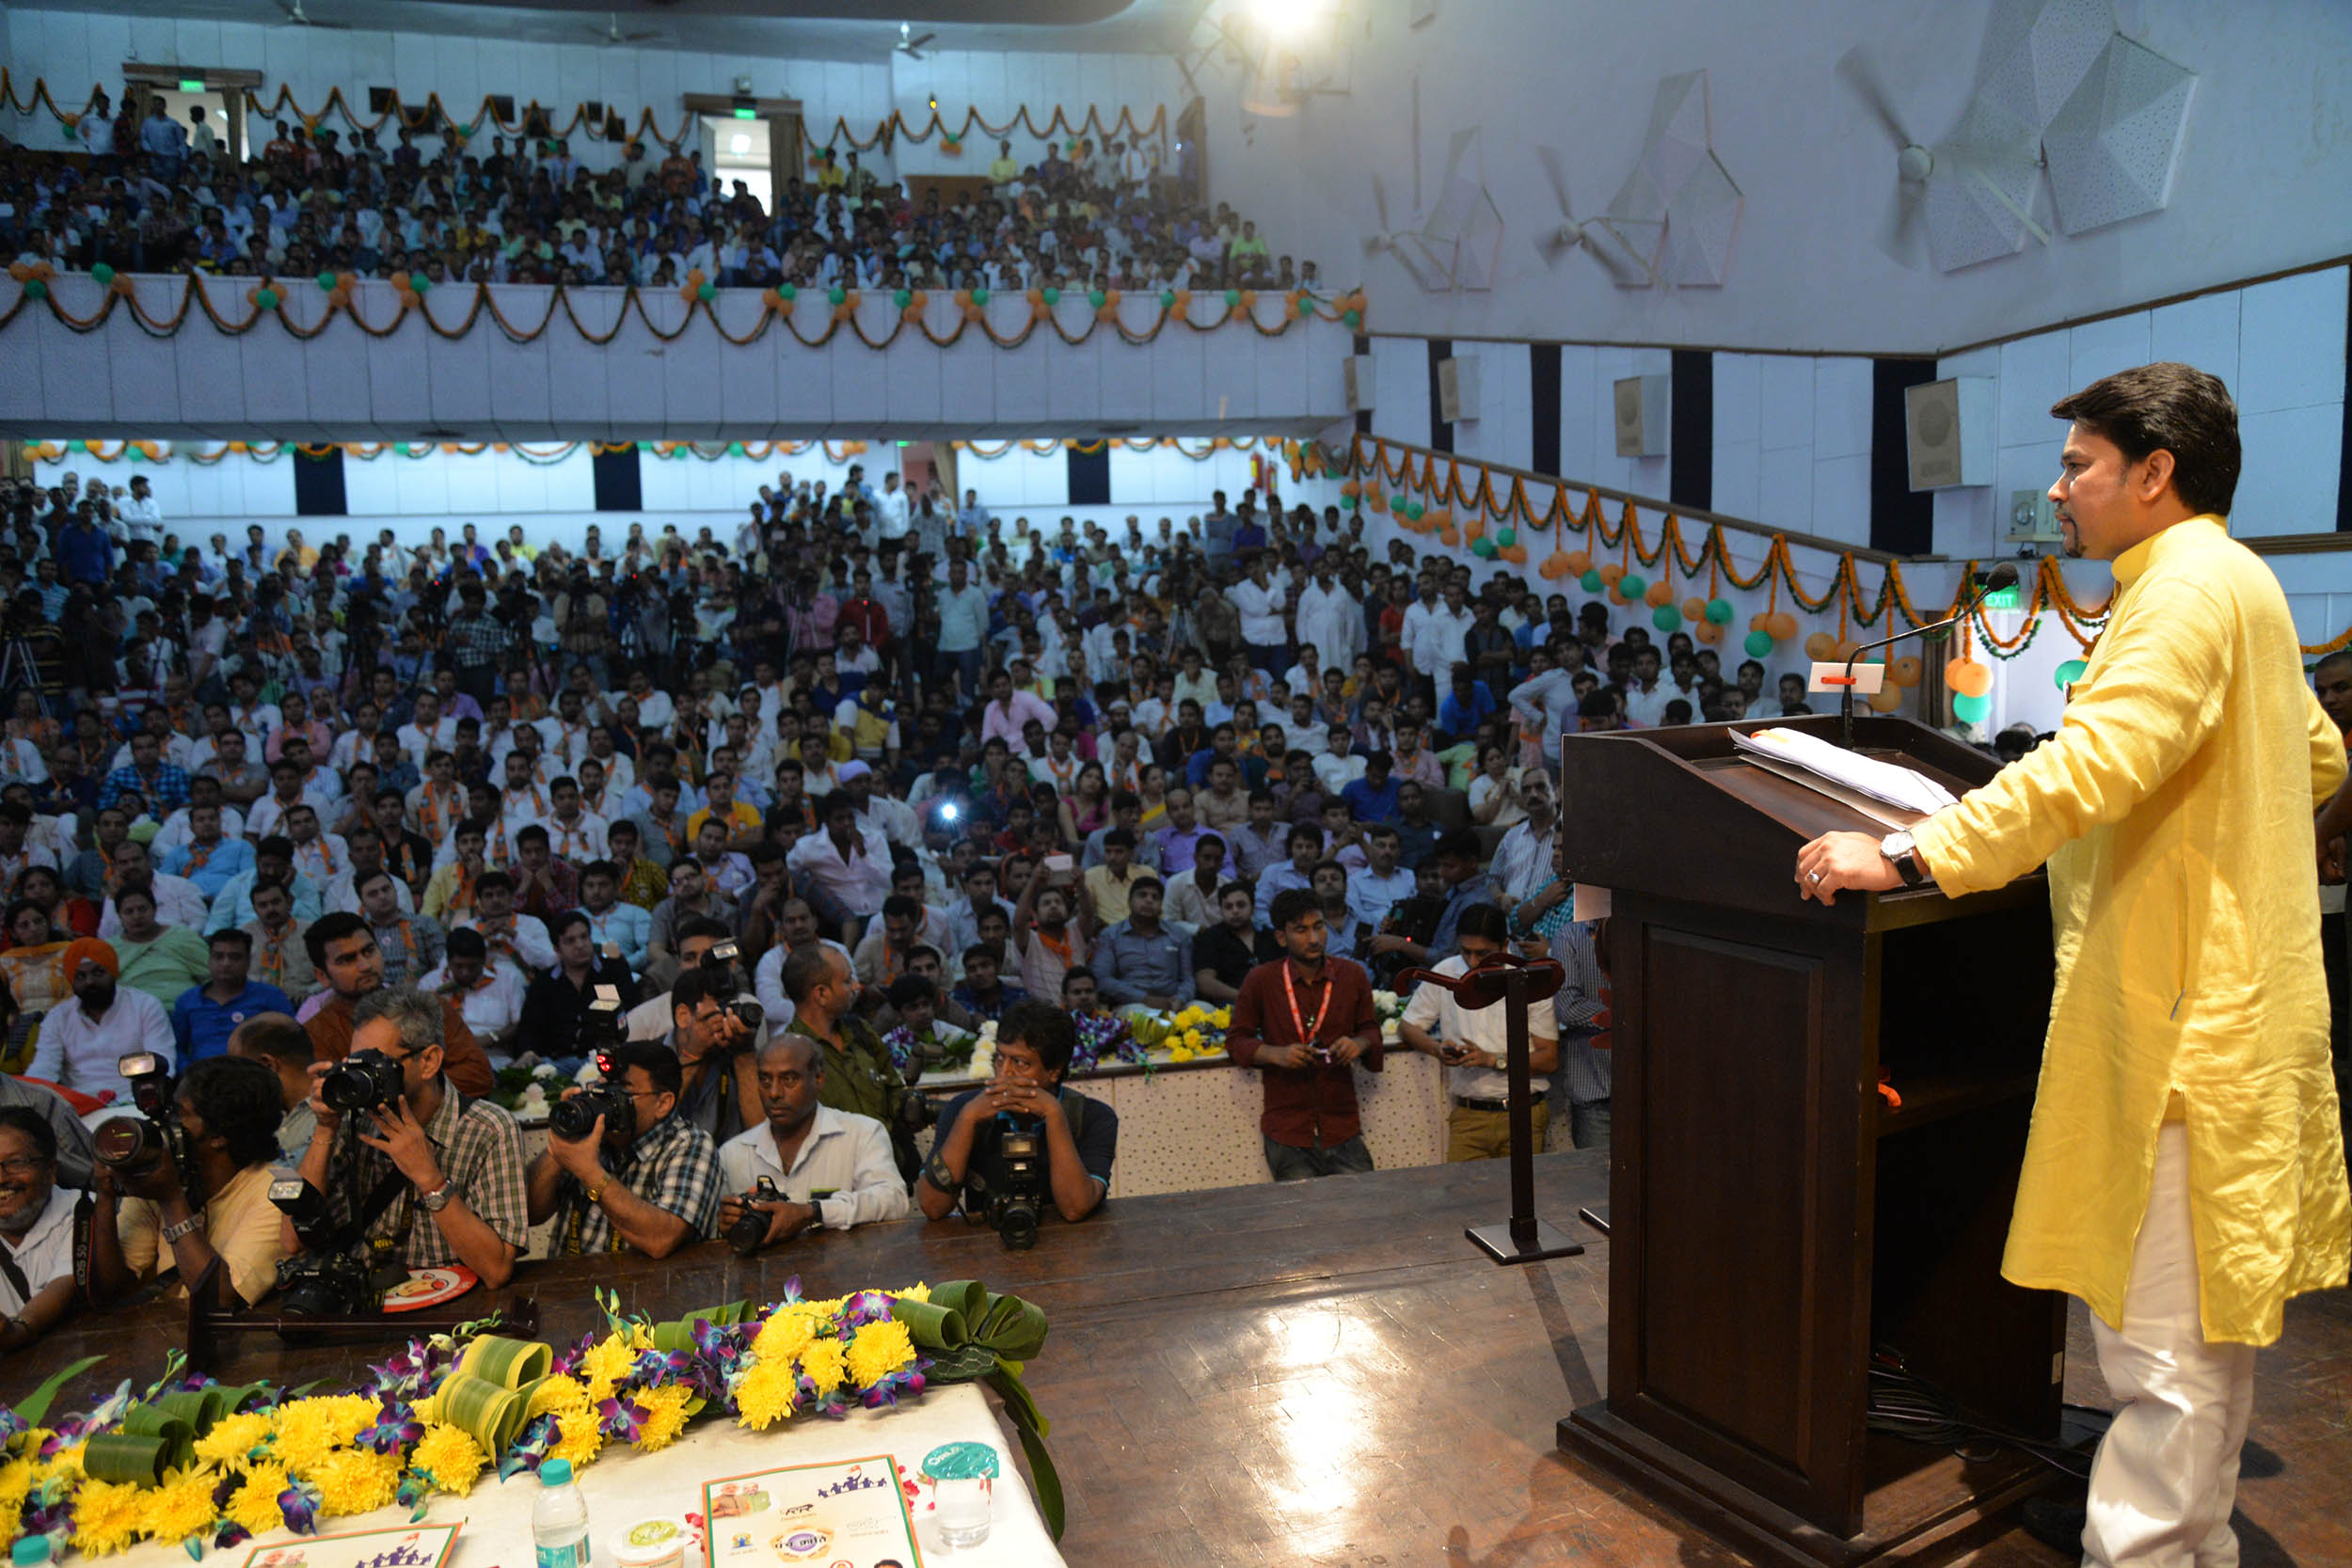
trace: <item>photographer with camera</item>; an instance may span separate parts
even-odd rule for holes
[[[837,1110],[821,1102],[824,1065],[822,1044],[808,1036],[787,1032],[761,1045],[756,1059],[765,1120],[722,1146],[718,1156],[724,1193],[719,1207],[720,1232],[741,1254],[820,1228],[845,1230],[860,1225],[904,1218],[910,1207],[906,1185],[897,1167],[888,1130],[872,1117]]]
[[[961,1208],[969,1219],[989,1221],[1010,1249],[1032,1245],[1045,1207],[1074,1224],[1099,1209],[1107,1192],[1117,1149],[1117,1117],[1110,1106],[1062,1085],[1078,1037],[1073,1018],[1052,1003],[1029,1001],[1009,1008],[999,1025],[994,1075],[989,1084],[957,1098],[943,1111],[930,1154],[914,1187],[915,1201],[929,1219],[942,1220]]]
[[[739,1008],[738,971],[730,960],[715,964],[701,964],[681,973],[667,997],[673,1025],[661,1042],[676,1056],[682,1074],[678,1114],[722,1144],[744,1131],[755,1120],[760,1103],[754,1047],[764,1030],[746,1023]]]
[[[175,1086],[160,1066],[154,1089],[143,1098],[155,1103],[147,1122],[117,1117],[99,1127],[90,1280],[91,1299],[101,1305],[119,1301],[138,1286],[175,1270],[182,1282],[197,1280],[216,1259],[240,1302],[250,1306],[277,1285],[276,1264],[287,1250],[278,1213],[268,1198],[273,1164],[278,1156],[279,1085],[275,1072],[258,1061],[222,1055],[197,1061]]]
[[[352,1227],[411,1269],[464,1263],[491,1290],[506,1284],[529,1235],[528,1202],[516,1127],[502,1107],[460,1093],[445,1073],[446,1000],[410,988],[375,988],[358,1001],[347,1058],[313,1065],[310,1104],[317,1124],[297,1168],[299,1177],[325,1195],[328,1217],[338,1227]]]
[[[610,989],[624,1012],[638,1004],[638,989],[625,961],[598,951],[588,911],[578,909],[556,916],[548,923],[557,955],[555,968],[532,980],[523,1000],[521,1045],[545,1056],[581,1054],[589,1047],[584,1030],[599,990]],[[627,1026],[619,1012],[613,1021],[623,1038]]]
[[[548,1147],[531,1164],[526,1178],[530,1220],[533,1225],[556,1218],[549,1250],[554,1257],[630,1250],[663,1259],[712,1233],[720,1200],[720,1164],[710,1135],[675,1113],[683,1079],[676,1053],[659,1044],[622,1042],[617,1003],[607,1016],[608,1037],[596,1053],[605,1080],[593,1087],[573,1087],[551,1108]]]

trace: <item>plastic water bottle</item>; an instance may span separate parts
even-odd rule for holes
[[[537,1568],[590,1568],[591,1551],[586,1502],[574,1481],[570,1461],[560,1457],[546,1459],[537,1469],[542,1488],[533,1504],[532,1525]]]

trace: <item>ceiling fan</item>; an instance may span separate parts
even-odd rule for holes
[[[1546,267],[1556,268],[1570,252],[1581,248],[1588,251],[1622,286],[1663,285],[1656,266],[1638,242],[1609,217],[1578,219],[1573,211],[1561,152],[1555,148],[1537,144],[1535,150],[1558,206],[1563,222],[1537,233],[1533,243]]]
[[[612,46],[651,40],[660,38],[661,34],[653,31],[623,33],[618,26],[617,12],[611,12],[607,29],[586,29],[606,46]]]
[[[2042,166],[2038,146],[2032,139],[2021,141],[1953,139],[1931,147],[1911,134],[1893,106],[1891,97],[1860,45],[1839,58],[1836,70],[1890,137],[1896,150],[1897,192],[1894,207],[1876,240],[1880,250],[1902,265],[1915,268],[1934,256],[1936,235],[1927,209],[1931,195],[1964,189],[1969,196],[1986,195],[2039,243],[2049,244],[2050,232],[2028,213],[2032,183]]]
[[[916,60],[924,58],[921,49],[936,37],[936,32],[928,32],[918,37],[911,37],[911,28],[909,24],[902,22],[899,27],[899,39],[895,47],[897,51],[904,54]]]
[[[287,0],[280,8],[285,13],[283,21],[268,24],[273,27],[299,26],[331,30],[350,30],[351,24],[327,21],[317,21],[308,16],[302,0]]]

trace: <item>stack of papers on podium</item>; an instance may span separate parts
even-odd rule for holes
[[[1736,748],[1779,767],[1774,770],[1807,775],[1877,801],[1926,816],[1956,803],[1955,798],[1936,781],[1908,768],[1859,754],[1807,732],[1787,727],[1769,727],[1750,733],[1732,732]]]

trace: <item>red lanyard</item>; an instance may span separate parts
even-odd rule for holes
[[[1298,1036],[1298,1043],[1311,1047],[1329,1003],[1333,983],[1328,974],[1325,974],[1322,993],[1311,1019],[1303,1021],[1290,962],[1286,959],[1281,967],[1289,1010]]]

